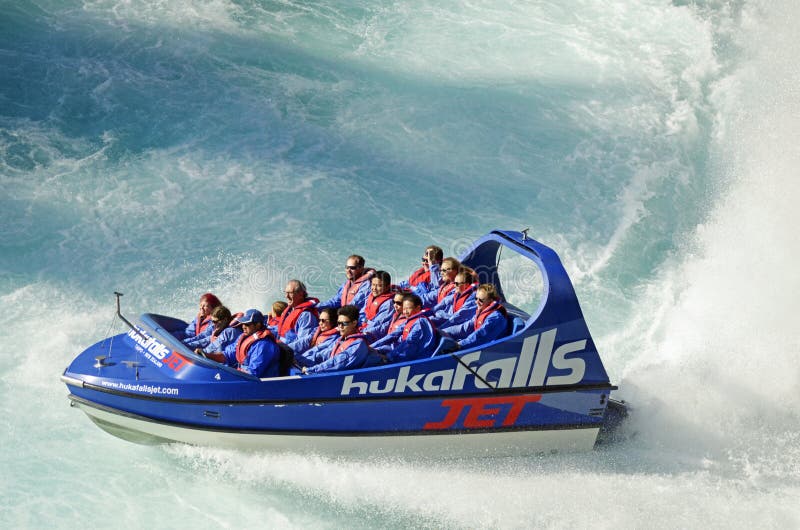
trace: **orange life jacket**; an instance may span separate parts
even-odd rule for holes
[[[348,279],[345,283],[341,297],[341,307],[351,304],[355,296],[364,282],[370,281],[376,271],[373,269],[365,269],[365,271],[359,278],[354,281]]]
[[[441,303],[446,297],[446,296],[456,288],[455,282],[451,282],[441,286],[439,290],[437,299],[437,303]]]
[[[314,306],[320,301],[315,298],[308,298],[303,302],[295,306],[290,306],[285,309],[281,315],[278,325],[278,336],[283,337],[291,330],[293,330],[299,318],[303,312],[310,311],[315,317],[318,316],[318,312]]]
[[[352,344],[355,340],[362,340],[366,341],[367,338],[365,334],[357,333],[347,336],[349,337],[338,339],[337,343],[331,352],[331,358],[337,355],[343,351]]]
[[[418,320],[424,318],[425,320],[429,320],[423,315],[425,314],[421,311],[412,315],[407,318],[404,327],[401,338],[402,341],[405,341],[411,330]]]
[[[374,297],[372,293],[369,294],[364,309],[367,321],[370,321],[375,318],[381,306],[388,300],[394,298],[394,293],[388,292]]]
[[[505,316],[508,314],[504,306],[502,306],[498,301],[494,301],[483,309],[478,309],[476,312],[476,316],[474,322],[474,328],[475,330],[479,329],[482,325],[484,321],[492,312],[499,311]]]
[[[201,322],[197,319],[195,319],[195,336],[199,336],[211,323],[211,318],[209,315],[206,319]]]
[[[237,361],[241,366],[247,358],[247,353],[250,347],[255,343],[261,340],[270,340],[275,341],[275,339],[271,332],[267,329],[263,329],[259,331],[246,336],[242,334],[237,341],[236,346],[236,357]]]
[[[310,343],[310,347],[314,347],[320,344],[328,337],[338,334],[338,328],[332,328],[324,332],[321,331],[319,327],[318,327],[315,332]]]
[[[388,329],[387,334],[391,333],[397,328],[404,323],[405,317],[400,313],[395,313]]]
[[[423,266],[413,272],[409,278],[409,285],[416,286],[421,283],[426,282],[430,282],[430,271]]]
[[[454,301],[453,305],[453,309],[452,313],[454,314],[459,311],[469,297],[475,290],[477,288],[477,284],[472,284],[462,292],[456,292]]]

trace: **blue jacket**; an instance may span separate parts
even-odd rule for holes
[[[183,339],[183,343],[188,347],[193,350],[196,348],[205,348],[211,341],[211,337],[215,328],[213,324],[209,324],[200,334]],[[194,324],[191,324],[192,331],[194,331]]]
[[[276,377],[280,375],[279,352],[279,348],[273,340],[269,339],[255,341],[248,350],[248,355],[240,366],[236,359],[236,345],[238,341],[227,346],[223,352],[227,365],[236,368],[260,378],[267,377]]]
[[[228,345],[235,344],[242,332],[241,327],[227,327],[219,334],[215,340],[211,341],[208,345],[203,348],[203,353],[224,352]]]
[[[508,320],[505,315],[498,311],[494,311],[488,315],[479,329],[475,330],[475,320],[469,321],[454,327],[442,329],[442,332],[447,334],[459,341],[460,347],[464,349],[487,343],[504,336],[508,328]]]
[[[382,304],[374,318],[371,320],[366,320],[366,314],[363,308],[361,311],[359,320],[367,324],[361,332],[367,335],[368,341],[373,342],[385,336],[391,323],[394,313],[394,307],[392,302],[392,298],[390,298]]]
[[[440,286],[442,285],[440,271],[440,264],[434,263],[429,266],[431,281],[429,282],[423,282],[419,284],[412,289],[413,293],[420,297],[424,308],[430,308],[436,305],[438,300],[438,294]]]
[[[183,336],[183,341],[185,342],[192,339],[196,336],[195,330],[196,326],[197,318],[196,316],[187,326],[184,331]],[[212,323],[210,322],[211,317],[209,316],[205,318],[208,318],[209,322],[205,329],[200,333],[210,335],[213,331],[214,327]]]
[[[477,308],[476,296],[474,290],[463,304],[459,311],[453,313],[453,309],[455,298],[455,291],[454,291],[444,299],[441,303],[433,307],[433,315],[430,319],[439,329],[444,329],[458,326],[466,322],[470,322],[474,319]]]
[[[331,354],[343,339],[341,337],[335,341],[329,341],[311,349],[295,358],[299,365],[307,367],[307,373],[313,373],[344,370],[359,368],[363,366],[368,356],[368,346],[366,340],[362,338],[353,341],[344,349],[331,358]]]
[[[405,340],[402,337],[405,325],[399,327],[393,332],[372,344],[372,348],[381,353],[385,354],[390,362],[404,362],[430,356],[438,345],[438,337],[432,325],[424,315],[419,313],[410,317],[414,322]]]

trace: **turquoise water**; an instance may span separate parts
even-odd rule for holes
[[[0,331],[0,470],[0,527],[319,527],[698,528],[800,527],[800,343],[796,334],[800,286],[798,222],[800,138],[798,7],[793,1],[621,2],[312,2],[90,0],[0,3],[0,298],[6,317]],[[109,333],[115,289],[124,292],[123,309],[129,317],[145,311],[191,316],[198,294],[211,289],[231,308],[266,307],[290,277],[306,278],[314,294],[328,297],[342,280],[343,258],[354,252],[402,277],[413,269],[424,246],[434,242],[453,255],[488,230],[529,228],[533,236],[559,251],[573,279],[591,330],[620,396],[635,404],[631,440],[584,455],[482,460],[454,458],[436,463],[356,461],[304,454],[249,454],[189,447],[142,447],[110,437],[69,406],[59,375],[78,351]]]

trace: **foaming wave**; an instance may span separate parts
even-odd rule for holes
[[[656,306],[656,323],[642,317],[617,344],[636,359],[627,367],[624,385],[641,408],[639,425],[647,442],[708,454],[755,482],[797,484],[800,453],[797,427],[800,423],[800,373],[796,367],[800,344],[795,332],[799,304],[800,276],[796,263],[800,250],[796,229],[800,221],[797,205],[800,200],[800,185],[795,175],[800,159],[795,143],[800,134],[798,87],[800,72],[795,59],[800,51],[789,12],[797,13],[797,5],[787,2],[766,12],[756,8],[744,10],[742,44],[752,55],[736,72],[718,84],[712,97],[718,109],[716,167],[727,189],[706,224],[699,227],[694,241],[686,246],[685,260],[666,271],[643,299],[643,306]]]
[[[566,528],[596,526],[601,528],[638,527],[646,520],[653,527],[675,527],[675,505],[681,505],[682,526],[697,526],[709,521],[709,515],[724,509],[732,521],[766,516],[762,522],[768,526],[792,519],[792,508],[777,509],[762,515],[764,498],[741,497],[712,469],[674,471],[664,475],[616,471],[617,464],[610,460],[597,467],[598,454],[591,457],[597,472],[589,473],[590,459],[583,456],[535,459],[481,459],[472,461],[456,460],[423,464],[391,460],[347,460],[304,454],[255,454],[176,445],[165,450],[206,481],[216,479],[235,487],[239,484],[266,491],[280,491],[301,504],[313,505],[318,516],[325,520],[359,526],[384,525],[392,520],[397,526],[471,528],[497,527],[510,528]]]

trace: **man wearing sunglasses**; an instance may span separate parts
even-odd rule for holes
[[[295,357],[296,364],[300,366],[302,374],[312,374],[322,372],[335,371],[362,368],[369,356],[368,344],[365,335],[359,333],[358,327],[359,309],[353,305],[346,305],[338,310],[337,322],[340,338],[334,341],[330,341],[310,349],[306,352]]]
[[[413,272],[408,280],[404,280],[400,282],[399,287],[414,290],[418,296],[438,287],[440,281],[439,277],[441,264],[444,256],[443,251],[439,246],[432,245],[426,248],[421,259],[422,266]]]
[[[256,309],[249,309],[239,319],[243,332],[235,343],[229,345],[221,352],[206,353],[205,356],[215,361],[222,363],[258,377],[276,377],[280,375],[280,351],[274,337],[270,331],[264,327],[264,318],[262,313]]]
[[[376,270],[369,268],[365,268],[365,261],[363,257],[359,255],[350,255],[346,261],[345,270],[346,280],[339,288],[335,296],[323,303],[317,305],[317,309],[323,309],[329,307],[341,307],[347,305],[354,305],[361,309],[363,308],[370,291],[370,281]]]
[[[458,349],[470,348],[484,344],[505,336],[509,328],[509,323],[506,308],[499,302],[499,295],[494,285],[489,283],[480,285],[477,289],[475,298],[477,309],[474,318],[460,325],[442,329],[442,333],[457,340]]]

